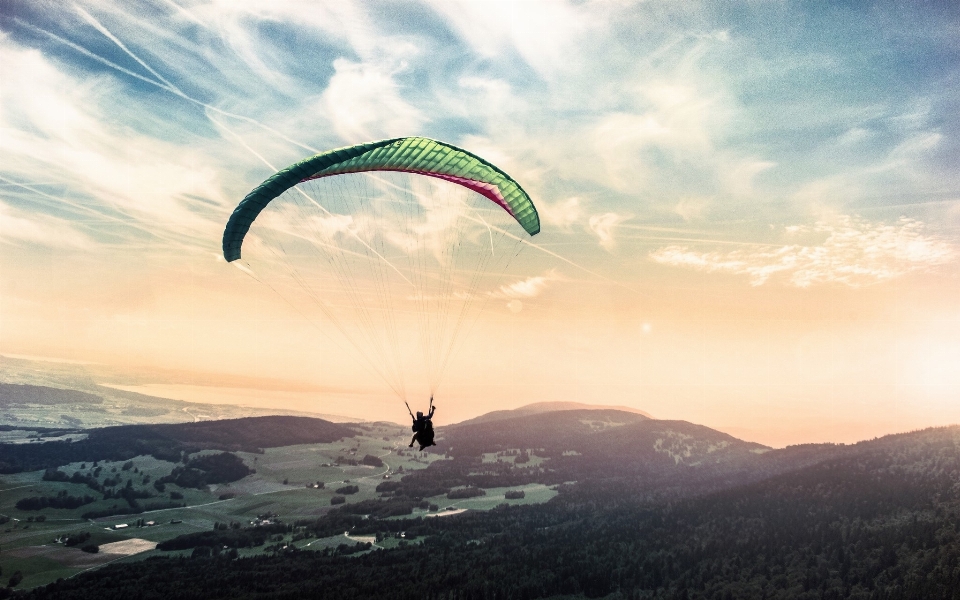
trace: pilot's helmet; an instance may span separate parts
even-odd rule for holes
[[[420,411],[419,410],[416,414],[418,418],[422,418],[423,417],[423,413]]]

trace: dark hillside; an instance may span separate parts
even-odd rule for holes
[[[684,464],[694,466],[710,462],[721,462],[732,454],[740,455],[745,453],[757,455],[771,450],[758,443],[746,442],[707,427],[683,421],[646,420],[606,430],[584,437],[581,442],[582,452],[610,457],[624,456],[632,458],[663,459],[675,465]]]
[[[960,599],[960,426],[916,432],[834,449],[838,456],[793,472],[699,497],[656,505],[630,504],[630,496],[586,504],[564,492],[548,505],[511,507],[441,519],[382,520],[330,514],[340,519],[330,531],[352,529],[355,536],[403,530],[423,543],[351,558],[327,552],[300,551],[236,560],[225,558],[158,559],[110,566],[28,592],[24,597],[69,599],[142,597],[147,598],[486,598],[775,599],[820,599],[907,600],[921,598]]]
[[[308,443],[324,443],[356,435],[354,431],[346,426],[315,418],[290,416],[266,416],[212,421],[144,426],[159,435],[188,444],[203,444],[207,447],[220,449],[252,451],[262,448],[280,447]],[[130,426],[110,428],[120,430]]]
[[[739,440],[727,434],[702,426],[682,421],[646,420],[584,435],[577,440],[576,447],[579,453],[557,456],[551,459],[549,467],[563,474],[566,480],[592,482],[617,477],[618,485],[633,486],[635,491],[658,489],[664,490],[687,486],[690,492],[755,480],[751,473],[770,449],[759,444]]]
[[[650,419],[638,414],[609,409],[594,410],[567,410],[506,418],[502,414],[492,421],[480,418],[441,429],[436,451],[464,459],[490,453],[513,449],[532,449],[537,455],[551,459],[542,467],[562,474],[569,480],[594,479],[593,473],[622,476],[661,473],[697,472],[697,477],[713,474],[737,483],[744,483],[813,464],[837,455],[851,447],[834,444],[808,444],[774,450],[757,443],[743,441],[722,432],[688,422]]]
[[[613,427],[617,427],[649,419],[643,415],[612,409],[595,410],[567,410],[527,415],[492,421],[470,422],[442,428],[442,438],[438,440],[436,450],[458,456],[475,456],[485,452],[496,452],[501,450],[522,448],[541,449],[550,454],[557,454],[567,450],[576,450],[582,436]]]
[[[516,409],[493,411],[457,424],[458,426],[489,422],[542,413],[572,410],[613,410],[640,415],[652,419],[653,417],[646,412],[626,406],[594,405],[576,402],[540,402],[523,406]]]
[[[404,476],[393,495],[409,497],[427,497],[448,492],[454,487],[467,486],[482,488],[504,487],[536,483],[548,485],[577,482],[567,487],[568,494],[584,494],[592,503],[599,494],[613,502],[618,497],[628,497],[635,501],[653,502],[668,498],[686,497],[756,480],[761,476],[790,469],[789,461],[767,462],[758,470],[763,454],[770,450],[759,444],[741,441],[727,434],[687,422],[656,420],[617,410],[565,410],[496,421],[456,425],[442,429],[444,437],[438,444],[438,450],[452,456],[453,460],[435,462],[425,469]]]
[[[535,483],[550,485],[564,484],[566,498],[586,504],[627,502],[652,503],[691,497],[759,481],[779,474],[791,472],[835,458],[875,450],[878,444],[902,444],[896,436],[849,446],[830,444],[812,444],[773,450],[756,443],[742,441],[724,433],[684,421],[653,420],[615,410],[577,411],[572,410],[446,427],[437,448],[455,459],[433,463],[426,469],[406,475],[392,492],[393,496],[426,497],[447,493],[454,488],[465,486],[482,488],[505,487]],[[528,460],[528,452],[539,460]]]
[[[263,448],[278,447],[309,443],[325,443],[356,435],[352,429],[320,419],[288,416],[270,416],[192,423],[151,425],[129,425],[83,430],[88,435],[86,439],[72,443],[59,441],[36,444],[0,444],[0,473],[13,473],[26,470],[50,469],[76,461],[127,460],[138,455],[150,454],[160,459],[178,461],[184,451],[190,452],[202,449],[256,451]]]

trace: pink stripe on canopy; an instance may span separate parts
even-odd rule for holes
[[[452,182],[467,188],[491,200],[503,208],[509,214],[515,218],[516,217],[497,186],[477,180],[439,173],[416,170],[394,169],[375,169],[378,171],[388,171],[410,173],[432,177]],[[339,171],[335,173],[328,173],[310,177],[301,180],[301,182],[348,173],[366,172],[368,170],[362,169],[346,171]]]

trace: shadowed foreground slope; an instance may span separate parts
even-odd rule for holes
[[[759,481],[684,500],[654,505],[631,504],[628,498],[591,497],[587,488],[573,495],[563,493],[547,505],[505,508],[448,518],[382,522],[357,516],[352,534],[361,535],[401,527],[422,539],[423,544],[351,557],[304,551],[237,560],[227,558],[157,559],[108,567],[25,594],[29,598],[414,598],[543,598],[552,596],[634,598],[960,598],[960,428],[950,427],[894,436],[829,451],[821,462]]]

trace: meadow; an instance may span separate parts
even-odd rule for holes
[[[435,453],[421,453],[407,448],[408,429],[388,422],[356,426],[357,436],[334,442],[266,448],[259,452],[234,452],[254,473],[230,483],[205,485],[201,490],[166,482],[161,493],[154,484],[179,464],[143,454],[126,461],[73,462],[56,469],[69,477],[75,473],[90,474],[99,469],[99,480],[110,479],[152,497],[139,500],[143,512],[84,519],[84,513],[129,509],[124,498],[101,499],[103,495],[78,482],[44,480],[44,469],[0,476],[0,515],[7,521],[0,526],[0,566],[4,579],[19,571],[24,575],[19,589],[42,585],[113,562],[135,561],[158,555],[190,555],[190,550],[168,551],[145,549],[148,545],[133,546],[130,554],[89,553],[56,541],[64,537],[90,533],[88,542],[100,546],[126,540],[143,540],[154,545],[187,534],[212,530],[219,524],[247,527],[276,520],[286,523],[318,518],[334,508],[330,500],[339,495],[347,505],[383,496],[375,490],[381,483],[424,468],[443,457]],[[488,510],[502,504],[526,504],[546,502],[557,493],[543,484],[528,484],[509,488],[490,488],[483,497],[453,500],[441,495],[424,499],[436,510],[416,508],[407,518],[455,515],[467,510]],[[366,537],[295,538],[295,532],[271,536],[268,547],[295,546],[300,549],[320,550],[367,541]],[[89,495],[98,499],[75,508],[48,508],[38,511],[17,509],[17,503],[25,498]],[[26,442],[32,431],[5,432],[6,442]],[[239,556],[251,556],[267,552],[266,546],[238,549]],[[388,548],[407,542],[400,538],[389,538],[373,545]],[[149,504],[160,501],[185,505],[151,510]],[[503,496],[510,490],[523,490],[523,498],[508,500]],[[367,456],[377,457],[383,466],[362,464]],[[219,452],[212,449],[190,454],[191,459]],[[345,494],[336,490],[355,485],[358,491]]]

